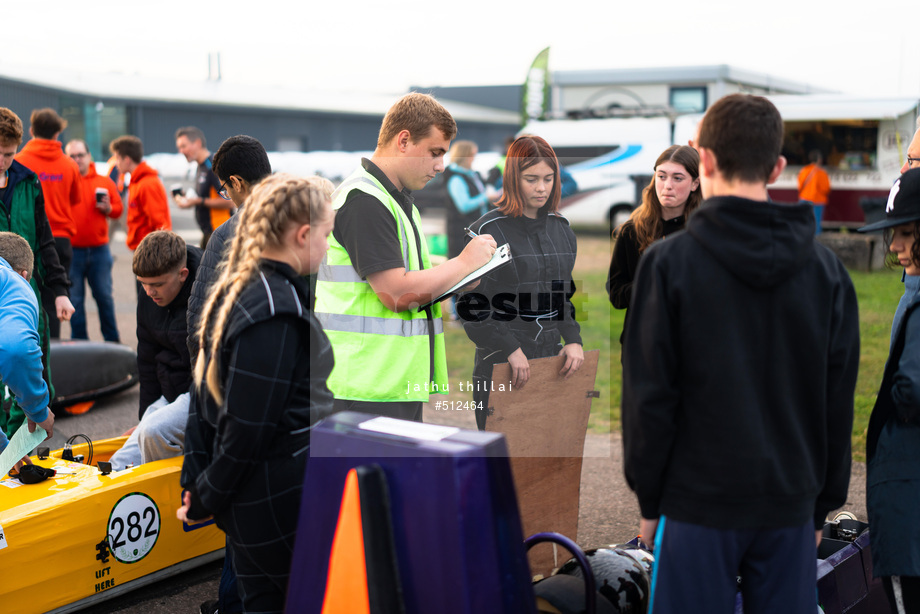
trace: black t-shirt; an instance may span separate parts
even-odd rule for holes
[[[397,223],[388,208],[377,199],[360,190],[354,189],[346,196],[346,201],[336,212],[333,235],[347,252],[354,268],[362,278],[379,271],[405,267],[400,245]],[[378,166],[368,159],[362,158],[361,163],[364,169],[377,179],[402,208],[412,221],[413,199],[408,189],[399,190]],[[431,307],[426,307],[429,332],[429,380],[434,377],[434,338],[433,317]],[[418,254],[422,253],[420,229],[411,224],[412,233],[406,238],[415,242]]]
[[[212,156],[209,156],[204,162],[198,165],[196,176],[196,194],[203,199],[215,197],[220,194],[221,184],[216,174],[212,169]],[[195,213],[196,221],[204,232],[210,233],[214,230],[211,220],[211,208],[206,205],[202,204],[195,206]]]
[[[362,278],[377,272],[405,266],[400,246],[397,223],[387,207],[382,205],[379,200],[360,190],[354,188],[348,195],[345,202],[336,213],[333,236],[346,250],[355,269]],[[364,169],[377,179],[402,208],[411,221],[412,217],[413,198],[408,190],[399,190],[373,162],[363,158],[361,162]],[[421,241],[417,231],[415,237],[409,236],[409,240]]]

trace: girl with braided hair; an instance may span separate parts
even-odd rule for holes
[[[283,610],[312,425],[332,412],[332,395],[325,382],[334,365],[330,343],[311,311],[307,275],[316,271],[325,253],[334,218],[327,180],[280,174],[265,179],[256,186],[238,216],[242,215],[224,267],[203,309],[199,355],[195,366],[192,409],[188,422],[182,479],[184,504],[177,514],[180,520],[197,523],[213,516],[220,528],[226,532],[244,611],[279,612]]]

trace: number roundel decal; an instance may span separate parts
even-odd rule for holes
[[[109,548],[116,560],[128,564],[140,561],[153,549],[160,532],[160,513],[153,499],[143,493],[134,492],[126,495],[117,502],[110,515],[107,527],[107,537]]]

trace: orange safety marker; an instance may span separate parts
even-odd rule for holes
[[[96,401],[88,401],[84,402],[68,405],[63,407],[64,412],[70,415],[81,415],[87,413],[94,405]]]
[[[340,511],[330,556],[325,596],[321,614],[370,614],[370,607],[359,484],[356,470],[352,469],[347,473]]]

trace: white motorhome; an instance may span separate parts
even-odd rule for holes
[[[666,116],[646,117],[531,121],[518,134],[531,134],[543,137],[553,148],[560,162],[572,175],[578,186],[577,192],[563,199],[559,211],[573,224],[614,228],[628,218],[644,186],[654,174],[654,164],[661,152],[671,144],[672,121]]]
[[[900,169],[906,159],[908,145],[915,130],[915,122],[920,110],[918,98],[890,98],[829,94],[812,95],[768,96],[783,116],[785,131],[783,154],[788,160],[787,168],[769,190],[772,199],[781,202],[794,202],[798,200],[798,174],[808,162],[808,153],[816,148],[823,154],[832,189],[823,217],[822,227],[860,227],[867,221],[865,216],[881,215],[890,188],[900,174]],[[679,116],[675,121],[674,142],[684,144],[693,137],[702,114]]]

